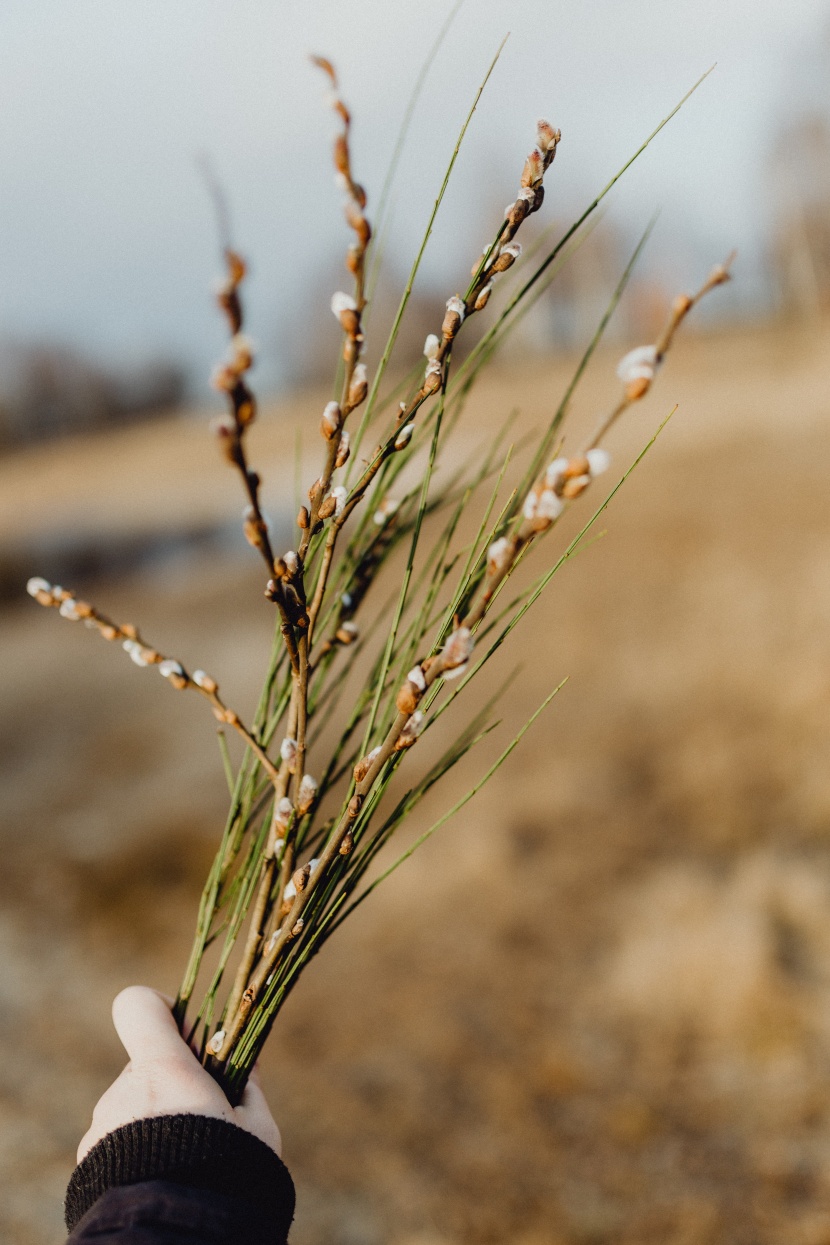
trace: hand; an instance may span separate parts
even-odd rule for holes
[[[171,1011],[171,1003],[155,990],[133,985],[121,992],[114,1000],[112,1011],[115,1029],[129,1057],[127,1066],[98,1102],[93,1112],[92,1124],[78,1147],[78,1162],[108,1133],[135,1120],[162,1115],[193,1114],[223,1119],[255,1135],[279,1155],[282,1151],[280,1134],[255,1075],[247,1084],[240,1106],[232,1107],[217,1083],[204,1069],[179,1033]]]

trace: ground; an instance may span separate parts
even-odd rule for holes
[[[264,1059],[264,1078],[300,1194],[294,1245],[644,1245],[828,1245],[830,1241],[830,522],[826,465],[830,456],[830,355],[825,324],[688,338],[668,364],[656,391],[613,438],[615,465],[624,465],[676,401],[678,412],[601,523],[608,535],[565,567],[524,627],[501,741],[565,674],[569,682],[490,787],[383,888],[314,964],[282,1015]],[[210,717],[195,697],[178,695],[109,646],[9,591],[0,640],[4,798],[0,994],[0,1235],[13,1245],[60,1242],[60,1197],[93,1103],[123,1060],[107,1016],[112,994],[134,980],[174,990],[188,950],[197,896],[223,816],[223,780]],[[3,579],[44,570],[85,540],[81,585],[113,616],[139,622],[154,643],[215,674],[235,706],[250,710],[272,623],[255,561],[223,533],[239,503],[200,419],[28,451],[0,462]],[[483,393],[467,442],[516,405],[527,423],[540,422],[561,390],[567,367],[530,360],[498,374]],[[315,447],[318,394],[271,412],[255,445],[273,500],[291,491],[294,426],[306,424],[306,457]],[[611,357],[602,355],[575,408],[588,421],[615,393]],[[124,543],[143,554],[132,572],[113,553]],[[104,575],[88,559],[97,541],[110,551]],[[435,813],[459,793],[461,778],[427,810]],[[177,548],[182,527],[208,536]],[[484,769],[492,752],[472,761],[463,778]]]

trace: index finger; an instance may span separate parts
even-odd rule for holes
[[[169,1005],[159,993],[147,987],[130,986],[117,995],[112,1006],[112,1016],[115,1029],[131,1061],[135,1065],[167,1058],[196,1059],[180,1035]]]

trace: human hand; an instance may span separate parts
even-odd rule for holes
[[[279,1155],[281,1151],[280,1133],[267,1105],[255,1074],[247,1084],[240,1106],[233,1108],[217,1083],[201,1065],[180,1034],[171,1011],[171,1003],[155,990],[140,986],[125,988],[114,1000],[112,1010],[115,1029],[129,1057],[129,1063],[95,1106],[91,1126],[79,1145],[77,1158],[78,1162],[107,1134],[128,1123],[149,1117],[179,1114],[192,1114],[222,1119],[255,1135]]]

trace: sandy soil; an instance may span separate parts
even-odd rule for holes
[[[295,1245],[636,1245],[825,1245],[830,1242],[830,596],[827,462],[830,454],[830,357],[826,327],[688,340],[614,447],[622,464],[675,400],[681,409],[604,521],[609,535],[566,567],[526,626],[501,736],[424,816],[477,772],[544,693],[567,673],[567,686],[485,794],[394,877],[313,966],[283,1015],[265,1059],[265,1078],[300,1195]],[[1,616],[3,864],[0,874],[0,1237],[14,1245],[60,1242],[60,1199],[92,1103],[122,1064],[107,1012],[116,989],[136,979],[174,990],[188,947],[198,891],[223,814],[223,781],[209,715],[85,633],[21,600]],[[0,555],[22,565],[56,531],[173,530],[195,518],[220,525],[238,512],[238,500],[197,421],[31,451],[0,463]],[[254,566],[242,547],[178,556],[114,581],[84,584],[113,615],[138,621],[158,645],[214,672],[243,712],[251,706],[272,623]],[[491,381],[467,438],[519,403],[528,422],[541,420],[562,387],[563,368],[530,362]],[[276,465],[299,420],[315,425],[316,395],[264,420],[258,448],[277,511],[292,468]],[[614,391],[608,359],[601,359],[577,406],[589,419]]]

